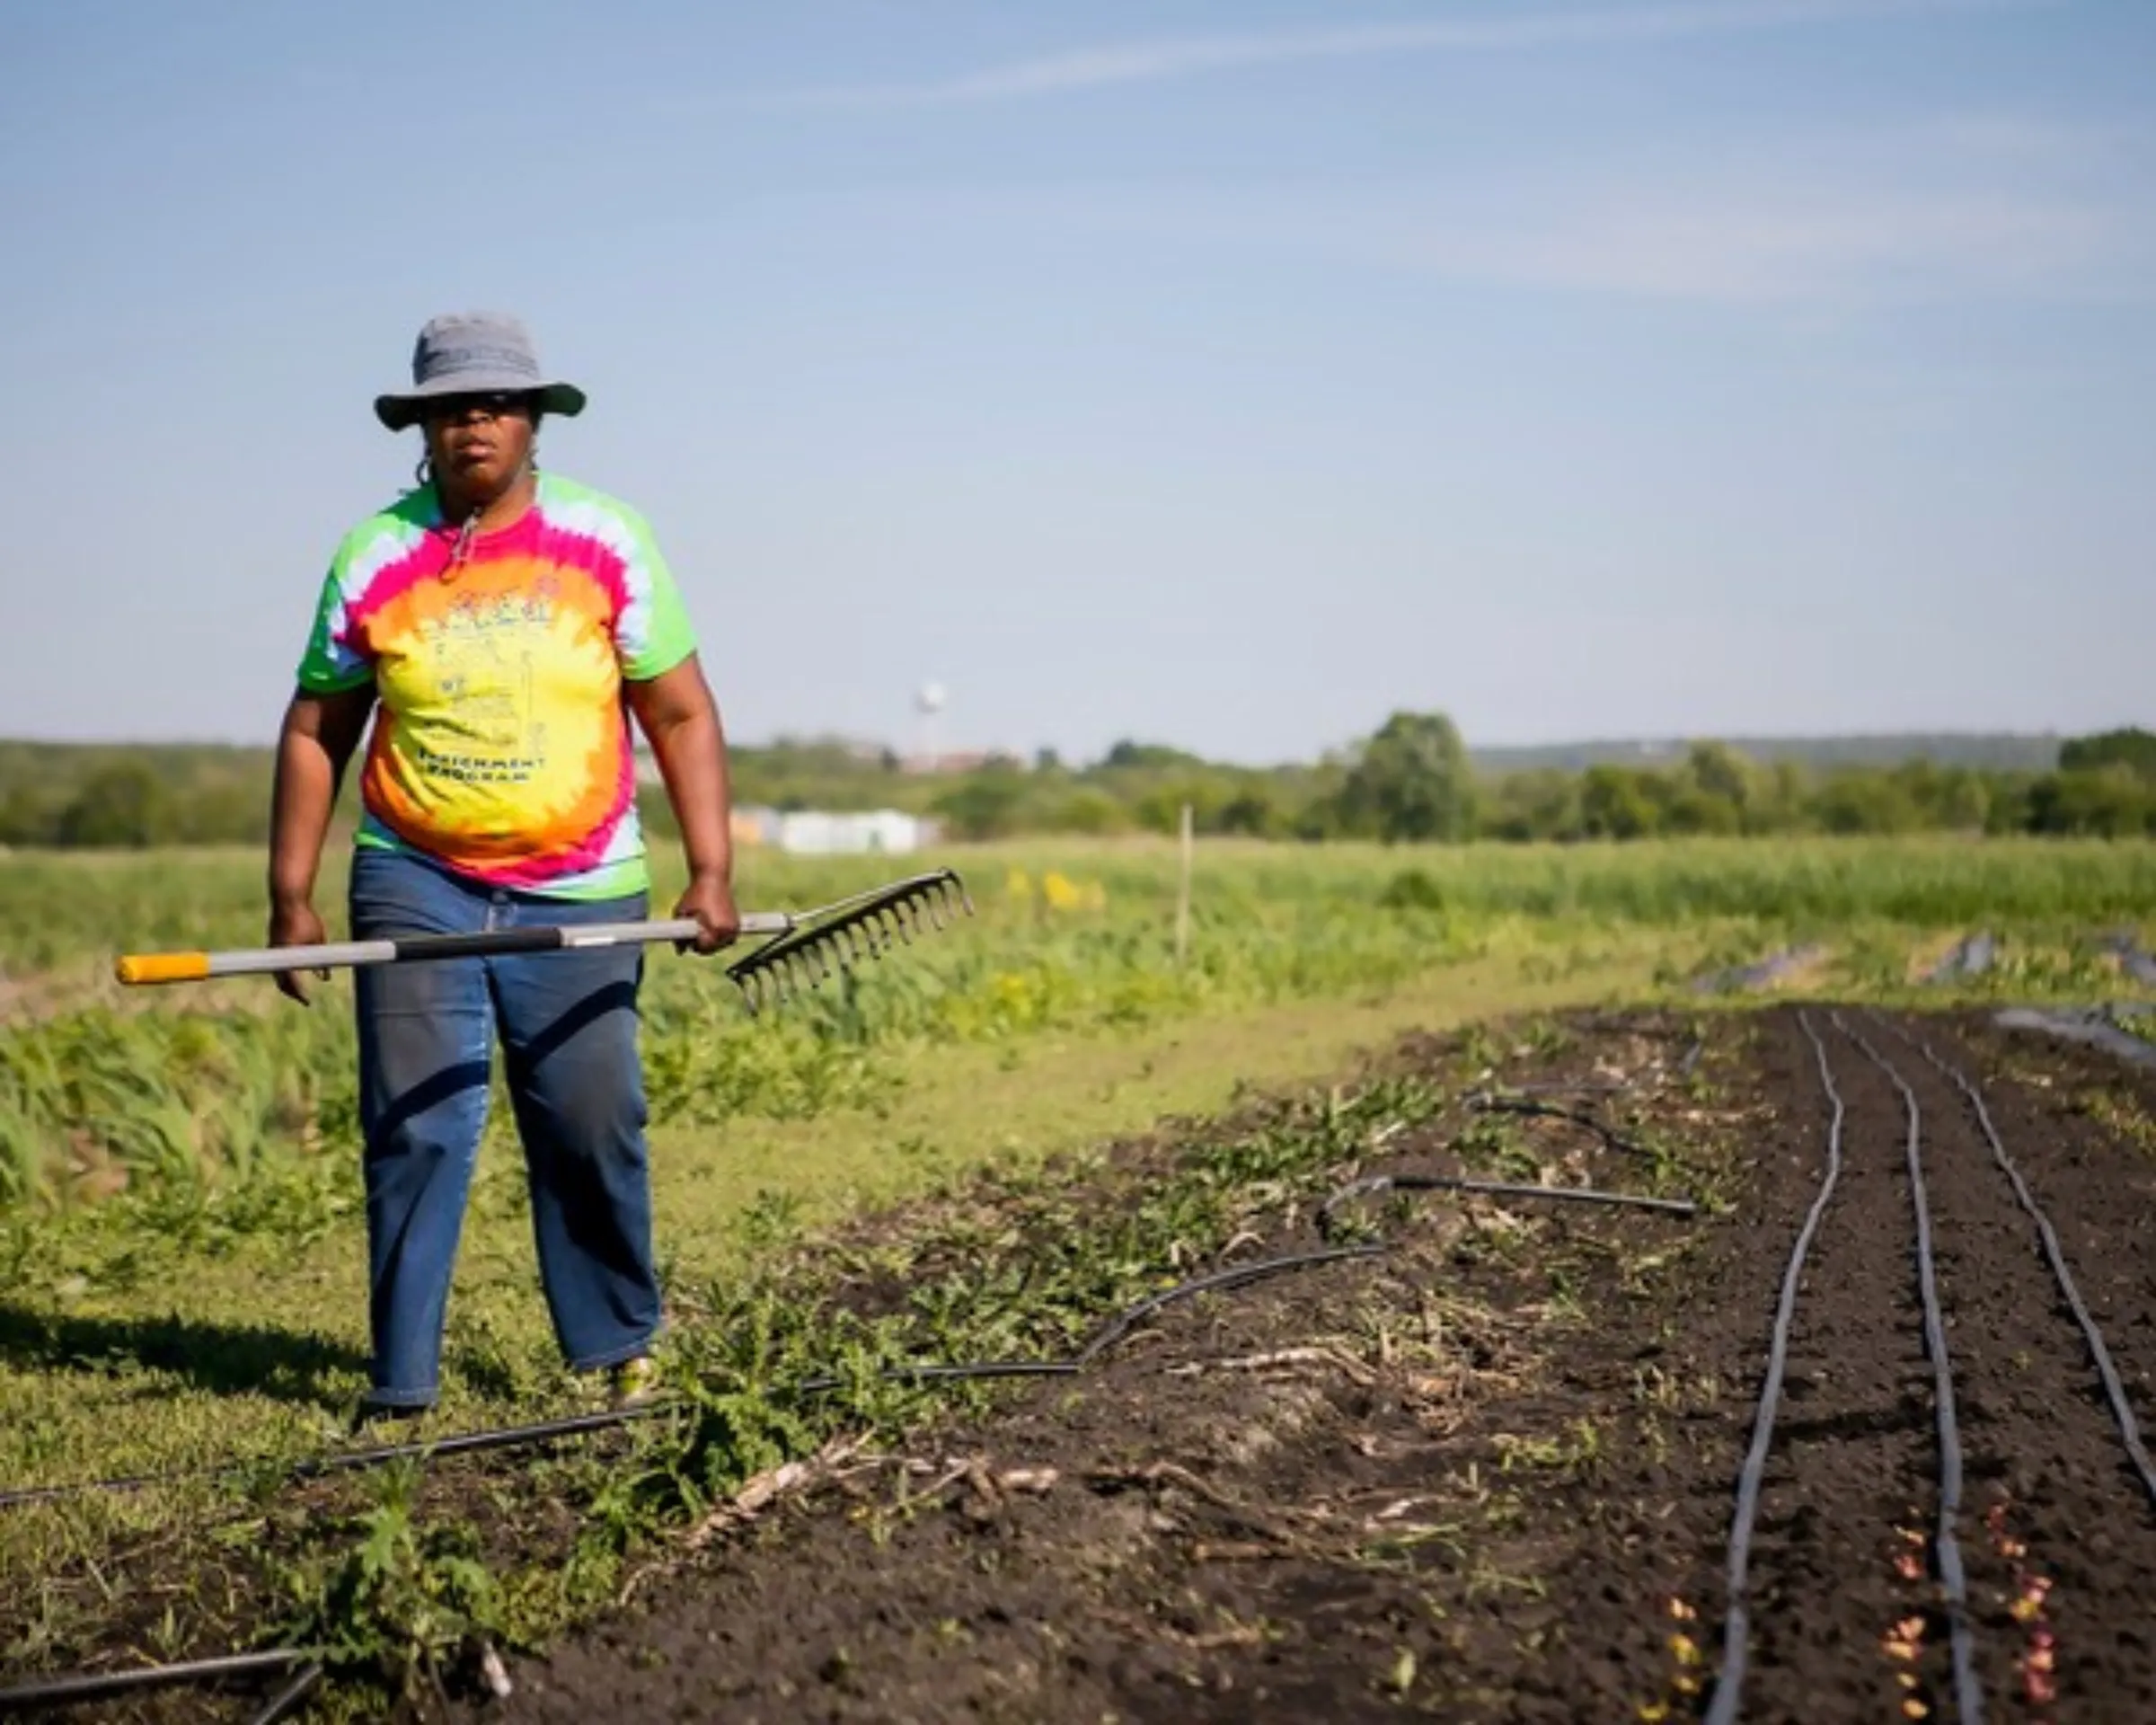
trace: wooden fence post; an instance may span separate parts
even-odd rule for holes
[[[1180,809],[1180,862],[1176,927],[1176,962],[1179,969],[1186,964],[1188,943],[1194,844],[1193,809],[1185,801]]]

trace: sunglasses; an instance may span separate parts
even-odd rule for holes
[[[509,391],[441,396],[426,402],[421,410],[422,418],[429,423],[464,421],[475,416],[487,421],[509,417],[529,417],[534,410],[531,396]]]

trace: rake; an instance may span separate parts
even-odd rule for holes
[[[943,930],[957,914],[971,915],[974,908],[958,873],[947,868],[907,878],[801,912],[751,912],[741,916],[741,934],[766,942],[725,966],[752,1013],[821,983],[929,927]],[[694,918],[676,918],[579,925],[543,925],[465,933],[216,951],[181,951],[124,955],[115,962],[116,978],[128,986],[170,984],[243,975],[357,968],[430,960],[694,941],[702,931]]]

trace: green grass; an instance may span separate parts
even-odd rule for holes
[[[1401,849],[1212,844],[1200,853],[1188,961],[1173,963],[1174,852],[1152,842],[1039,844],[950,853],[968,877],[980,916],[761,1022],[750,1022],[718,967],[658,954],[646,999],[648,1080],[657,1119],[693,1126],[882,1106],[909,1081],[919,1048],[956,1043],[1008,1047],[1041,1035],[1142,1031],[1188,1018],[1389,991],[1436,966],[1503,954],[1529,979],[1546,979],[1650,935],[1660,942],[1653,981],[1675,987],[1695,966],[1740,963],[1786,944],[1825,940],[1835,949],[1822,979],[1877,993],[1910,986],[1912,956],[1927,942],[1983,924],[2004,938],[2001,969],[1966,986],[1980,995],[2084,996],[2114,988],[2095,937],[2156,904],[2156,845],[1917,839]],[[348,978],[328,986],[312,1013],[287,1008],[259,978],[155,991],[122,991],[108,975],[115,951],[256,944],[261,940],[260,858],[214,851],[133,857],[0,857],[0,961],[7,969],[0,1054],[0,1211],[113,1197],[179,1207],[168,1225],[192,1230],[223,1225],[219,1207],[296,1149],[336,1151],[356,1139]],[[750,907],[812,905],[919,865],[893,859],[806,860],[750,853],[742,862],[742,897]],[[322,902],[338,904],[342,876],[332,867]]]
[[[1233,931],[1252,914],[1268,928],[1288,917],[1371,908],[1405,871],[1424,875],[1436,904],[1469,918],[1580,916],[1595,921],[1666,924],[1698,918],[1754,919],[1818,933],[1866,919],[1936,929],[1988,922],[2080,926],[2147,920],[2156,901],[2156,844],[2130,841],[1916,836],[1792,840],[1692,839],[1621,845],[1384,847],[1357,843],[1305,846],[1215,840],[1199,848],[1196,909],[1199,928]],[[0,966],[16,983],[31,977],[96,990],[119,950],[257,944],[262,929],[262,859],[253,851],[0,854]],[[1166,930],[1174,894],[1174,848],[1162,841],[1069,839],[949,849],[918,864],[949,862],[964,868],[985,907],[1001,903],[1012,871],[1038,882],[1051,869],[1103,889],[1111,928]],[[801,904],[868,885],[917,866],[911,858],[808,859],[749,850],[739,862],[744,900],[754,904]],[[327,914],[341,905],[341,856],[326,864],[320,902]]]

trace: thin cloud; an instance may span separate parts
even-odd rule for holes
[[[1834,314],[1932,303],[2147,304],[2156,278],[2156,222],[2141,194],[2156,140],[2056,123],[2039,116],[1940,116],[1886,130],[1803,134],[1732,150],[1709,164],[1663,149],[1601,162],[1583,172],[1567,164],[1439,172],[1413,183],[1339,185],[1163,182],[1008,191],[879,192],[858,212],[864,220],[1082,237],[1136,261],[1152,252],[1281,258],[1321,269],[1405,273],[1445,281],[1648,301]]]
[[[1940,298],[2080,296],[2118,277],[2121,234],[2116,212],[2088,205],[2063,205],[2004,192],[1927,193],[1849,188],[1836,194],[1756,199],[1704,192],[1688,199],[1657,191],[1610,199],[1598,208],[1568,211],[1538,226],[1465,234],[1436,224],[1416,235],[1397,235],[1394,255],[1401,261],[1443,274],[1568,290],[1736,305],[1873,305]]]
[[[2116,198],[1973,186],[1692,183],[1657,181],[1577,187],[1513,185],[1504,203],[1439,191],[1422,199],[1284,196],[1269,203],[1199,199],[1149,210],[1142,226],[1178,243],[1225,244],[1458,281],[1581,294],[1719,305],[1849,310],[1944,300],[2077,301],[2145,297],[2150,227]]]
[[[773,99],[783,105],[940,105],[1010,102],[1127,84],[1163,82],[1243,68],[1407,54],[1481,53],[1642,43],[1925,15],[1966,15],[2048,7],[2060,0],[1758,0],[1754,4],[1705,0],[1618,11],[1558,13],[1307,31],[1212,36],[1116,44],[1007,63],[948,79],[800,92]]]

